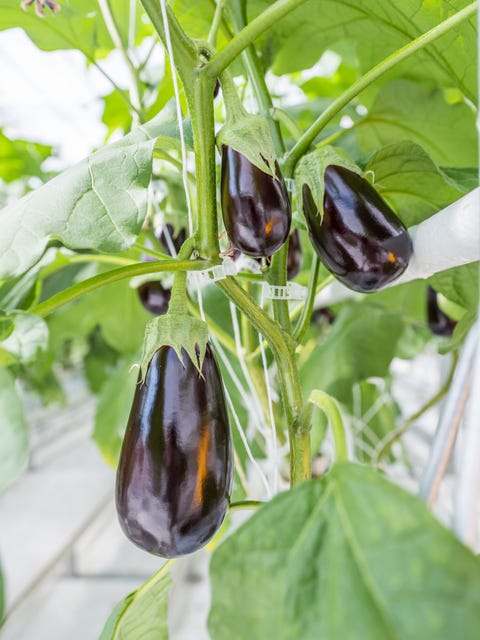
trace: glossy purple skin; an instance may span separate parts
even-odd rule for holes
[[[277,163],[276,168],[278,179],[269,175],[254,165],[244,156],[230,147],[224,145],[222,149],[221,190],[221,200],[223,219],[226,231],[231,243],[243,253],[253,257],[263,257],[270,256],[281,248],[289,234],[291,222],[291,206],[286,187]]]
[[[457,323],[443,312],[438,305],[437,293],[430,285],[427,290],[427,320],[429,328],[433,334],[442,337],[450,337],[452,336]]]
[[[220,373],[211,348],[208,344],[201,375],[183,350],[184,367],[173,348],[164,346],[157,350],[150,362],[144,382],[137,385],[118,466],[116,485],[116,506],[121,527],[128,538],[142,549],[156,555],[171,558],[194,552],[204,546],[218,530],[227,512],[233,479],[233,455],[228,416]]]
[[[141,302],[145,309],[151,313],[157,315],[163,315],[167,312],[171,294],[170,289],[165,289],[159,281],[148,281],[139,286],[137,290]]]
[[[324,214],[322,222],[308,185],[303,185],[303,207],[311,241],[318,255],[326,267],[349,288],[365,293],[376,291],[399,277],[407,267],[412,253],[412,242],[406,227],[371,185],[357,173],[336,165],[331,165],[326,168],[324,175],[325,190],[324,195]]]
[[[290,234],[287,257],[287,279],[290,280],[296,277],[301,270],[302,262],[302,254],[299,231],[296,229]]]

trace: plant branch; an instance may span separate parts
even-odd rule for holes
[[[456,26],[474,15],[477,8],[477,0],[433,28],[407,44],[377,64],[352,85],[341,95],[331,103],[294,146],[288,154],[285,164],[285,176],[292,177],[296,163],[307,150],[317,136],[336,114],[361,92],[386,72],[404,60],[446,33]]]
[[[254,301],[233,278],[229,277],[218,282],[217,284],[262,335],[266,340],[276,360],[282,398],[289,431],[291,454],[291,483],[295,484],[310,477],[310,447],[309,424],[304,424],[299,418],[303,403],[295,357],[295,344],[289,335],[259,307]]]
[[[42,302],[31,309],[29,311],[44,318],[62,306],[71,302],[82,296],[106,285],[136,276],[153,273],[198,270],[209,268],[213,264],[210,262],[186,260],[180,261],[175,259],[153,262],[137,263],[96,275],[72,286]]]
[[[280,19],[292,11],[306,2],[306,0],[278,0],[269,7],[252,21],[239,33],[218,53],[205,65],[203,72],[211,77],[215,78],[235,60],[242,51]],[[142,0],[143,3],[148,0]]]

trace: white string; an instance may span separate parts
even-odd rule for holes
[[[274,494],[278,493],[278,477],[277,458],[278,454],[277,445],[276,427],[273,409],[272,397],[265,349],[263,341],[263,336],[259,333],[259,340],[266,387],[269,410],[271,434],[271,457],[273,465],[273,488]],[[263,292],[263,287],[260,302],[260,307],[263,308],[264,301]]]
[[[166,47],[170,60],[172,71],[172,77],[176,106],[176,112],[180,136],[182,163],[182,178],[185,194],[188,214],[189,234],[191,237],[193,234],[193,219],[191,202],[188,184],[187,153],[183,125],[183,117],[180,100],[180,95],[174,58],[166,7],[166,0],[160,0],[160,4],[165,35]]]
[[[266,490],[268,499],[272,497],[271,490],[267,479],[265,475],[257,462],[254,457],[249,446],[245,433],[241,425],[229,393],[227,389],[225,389],[226,397],[228,404],[241,439],[243,443],[248,457],[253,466],[255,467],[258,472]]]

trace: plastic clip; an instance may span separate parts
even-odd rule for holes
[[[263,295],[266,299],[289,300],[302,300],[306,299],[308,291],[307,287],[305,287],[296,283],[289,283],[285,286],[273,285],[263,282]]]
[[[223,263],[200,271],[193,271],[189,272],[189,277],[193,283],[199,286],[205,284],[214,282],[225,279],[229,276],[235,276],[237,272],[235,263],[229,258],[224,258]]]

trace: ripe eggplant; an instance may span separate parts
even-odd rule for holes
[[[456,326],[457,322],[445,314],[440,308],[438,304],[437,293],[431,286],[428,286],[427,291],[427,319],[428,325],[432,333],[435,335],[443,337],[451,337]]]
[[[401,275],[408,265],[412,252],[412,241],[405,226],[369,182],[358,174],[346,168],[335,165],[329,165],[324,172],[324,213],[322,221],[313,199],[309,186],[305,184],[302,190],[303,206],[310,237],[315,250],[326,267],[349,288],[366,293],[375,291],[383,287]]]
[[[130,540],[144,550],[163,557],[172,558],[197,551],[209,541],[219,528],[227,512],[233,479],[233,453],[228,416],[220,372],[211,348],[207,343],[201,374],[182,348],[183,363],[172,347],[166,345],[159,348],[151,359],[144,381],[138,381],[119,461],[116,484],[116,505],[121,527]]]
[[[242,154],[228,146],[222,145],[221,191],[221,202],[224,225],[231,243],[243,253],[253,257],[263,257],[270,256],[281,248],[289,234],[291,222],[291,206],[284,180],[276,162],[276,177],[269,175],[256,166]]]

